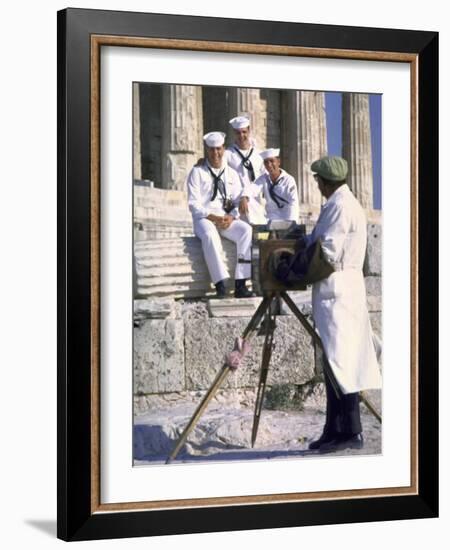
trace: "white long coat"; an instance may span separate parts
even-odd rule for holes
[[[316,225],[309,239],[313,242],[320,238],[326,258],[334,265],[336,270],[327,278],[313,285],[312,295],[313,315],[317,330],[322,340],[327,358],[334,374],[344,394],[356,392],[367,389],[381,387],[381,376],[373,342],[373,335],[367,307],[365,285],[362,271],[367,241],[367,224],[364,211],[345,183],[333,193],[324,205]]]

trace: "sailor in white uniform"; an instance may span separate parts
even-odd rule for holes
[[[241,181],[236,171],[227,164],[224,158],[225,149],[224,144],[225,134],[221,132],[210,132],[204,136],[206,158],[202,164],[194,166],[187,177],[188,203],[193,219],[194,232],[197,237],[201,239],[203,252],[212,281],[216,288],[218,299],[226,296],[225,280],[230,277],[222,258],[222,247],[220,235],[236,243],[238,259],[235,270],[235,297],[239,298],[253,296],[252,292],[247,289],[246,281],[251,275],[251,252],[252,230],[249,224],[239,219],[239,214],[237,209],[242,191]]]
[[[329,370],[324,370],[327,394],[327,409],[326,422],[321,437],[310,444],[310,449],[317,449],[321,452],[329,452],[352,448],[362,448],[363,441],[359,407],[359,391],[381,387],[381,376],[374,345],[373,336],[367,305],[363,269],[367,238],[367,223],[364,211],[346,183],[348,168],[345,159],[338,157],[323,157],[310,165],[320,191],[326,199],[313,232],[307,239],[310,244],[320,239],[324,257],[336,269],[330,276],[314,284],[312,291],[313,317],[322,341]],[[337,392],[332,386],[333,379]]]
[[[239,174],[243,188],[252,189],[253,184],[259,176],[265,173],[264,164],[251,133],[250,120],[244,116],[238,116],[231,119],[229,122],[233,129],[235,140],[233,144],[226,149],[225,156],[228,164]],[[265,210],[265,205],[263,200],[259,197],[254,200],[251,193],[247,211],[240,210],[242,218],[252,224],[262,224],[266,223]]]
[[[281,168],[280,153],[280,149],[271,149],[263,150],[260,154],[263,160],[266,171],[266,173],[257,178],[252,186],[248,186],[244,189],[243,196],[240,205],[240,210],[245,210],[246,201],[256,200],[263,195],[266,202],[266,215],[269,220],[288,220],[297,222],[299,215],[299,206],[297,186],[294,178]]]

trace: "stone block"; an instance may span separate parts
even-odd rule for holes
[[[174,299],[136,299],[134,302],[134,319],[173,319],[179,317],[181,312],[179,304],[176,303]]]
[[[208,309],[211,317],[251,317],[257,309],[263,298],[255,297],[256,298],[237,299],[233,298],[225,299],[212,299],[208,300]]]
[[[369,312],[381,312],[382,310],[382,297],[380,296],[368,296],[367,299],[367,307]]]
[[[369,314],[373,331],[378,335],[381,340],[382,338],[382,316],[381,312],[371,312]]]
[[[139,327],[134,329],[134,394],[140,394],[182,391],[185,385],[184,352],[184,325],[182,320],[162,320],[150,319],[142,321]]]
[[[212,318],[207,321],[195,320],[185,325],[185,348],[186,382],[188,390],[208,389],[223,365],[225,354],[233,349],[235,338],[242,334],[250,318]],[[294,384],[302,384],[314,377],[314,354],[311,338],[295,318],[277,316],[274,343],[267,382],[268,385],[287,383]],[[252,387],[258,386],[264,336],[255,336],[251,342],[252,349],[245,358],[242,366],[230,374],[223,387],[233,388]]]
[[[367,304],[369,312],[380,312],[382,309],[382,277],[378,276],[369,276],[365,277],[365,281],[367,298]]]
[[[187,322],[198,319],[208,319],[209,315],[206,302],[202,301],[190,301],[186,302],[181,302],[181,314],[184,321]]]
[[[382,278],[379,276],[366,276],[365,279],[366,292],[368,296],[382,296]]]
[[[381,224],[368,224],[367,229],[367,255],[365,269],[365,275],[382,275],[382,228]]]

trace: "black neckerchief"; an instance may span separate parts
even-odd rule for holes
[[[284,178],[283,174],[280,175],[278,179],[274,182],[272,182],[272,181],[269,174],[266,174],[266,178],[268,183],[268,188],[269,194],[271,198],[278,208],[282,209],[284,206],[284,204],[280,204],[280,201],[286,204],[290,204],[288,200],[276,194],[274,189],[277,184]]]
[[[238,153],[241,158],[243,166],[248,170],[250,180],[253,181],[255,180],[255,174],[253,166],[250,160],[249,160],[251,155],[252,155],[254,149],[252,147],[250,151],[246,156],[236,147],[234,147],[235,151]]]
[[[224,173],[225,169],[224,167],[221,172],[217,176],[213,171],[209,165],[210,164],[205,164],[213,178],[213,191],[211,199],[210,198],[211,202],[215,200],[218,190],[223,200],[227,199],[226,198],[226,188],[225,183],[221,177]]]

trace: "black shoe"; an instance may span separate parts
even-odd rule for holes
[[[215,298],[218,299],[224,299],[226,296],[226,289],[225,284],[223,279],[215,284],[216,291],[216,295]]]
[[[322,444],[319,448],[319,453],[328,453],[345,450],[346,449],[362,449],[364,445],[364,440],[362,434],[358,434],[351,436],[341,436],[337,437],[331,441]]]
[[[246,287],[246,279],[236,279],[235,282],[235,288],[234,297],[237,298],[246,298],[253,297],[256,295]]]
[[[320,437],[320,438],[316,440],[311,442],[308,447],[310,450],[314,450],[319,449],[321,445],[329,442],[334,440],[336,437],[336,435],[331,433],[324,432]]]
[[[246,288],[242,288],[244,289],[235,290],[234,295],[235,298],[246,298],[255,297],[255,295],[253,292]]]

